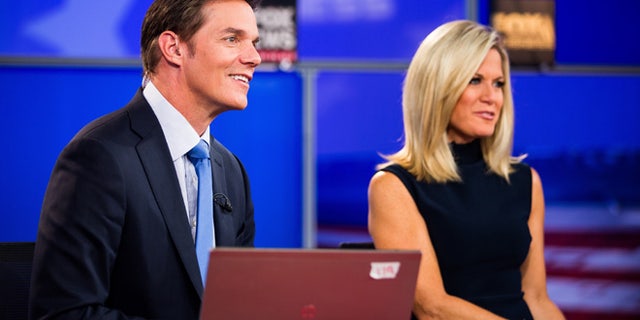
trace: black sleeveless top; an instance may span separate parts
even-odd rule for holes
[[[434,183],[421,182],[399,165],[392,165],[382,169],[398,176],[410,193],[426,223],[430,237],[436,253],[446,292],[461,298],[509,319],[533,319],[523,297],[520,268],[528,253],[531,238],[527,224],[531,207],[531,169],[525,164],[514,164],[515,172],[510,175],[510,183],[494,173],[489,173],[482,156],[480,141],[476,141],[464,145],[450,144],[463,182]]]

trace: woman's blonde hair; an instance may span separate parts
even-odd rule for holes
[[[509,59],[498,32],[489,27],[468,20],[458,20],[443,24],[428,35],[423,41],[416,52],[408,68],[403,89],[404,146],[398,152],[383,157],[389,162],[379,165],[378,169],[396,163],[405,168],[419,180],[429,182],[461,181],[458,170],[449,146],[447,130],[453,110],[466,87],[491,49],[496,49],[501,56],[504,79],[503,94],[503,106],[493,135],[482,139],[481,143],[483,156],[490,170],[509,181],[509,175],[512,171],[512,164],[520,162],[525,156],[511,157],[513,141],[514,111],[511,89]]]

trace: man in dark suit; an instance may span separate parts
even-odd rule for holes
[[[145,84],[125,107],[94,121],[81,130],[63,150],[54,168],[44,199],[36,243],[30,301],[30,319],[198,319],[202,300],[203,282],[194,243],[197,228],[198,188],[196,169],[188,157],[188,152],[203,140],[209,145],[213,183],[213,241],[216,246],[253,246],[255,229],[248,177],[240,161],[209,134],[209,126],[216,116],[227,110],[240,110],[246,108],[249,85],[256,67],[261,61],[255,47],[259,35],[254,14],[255,3],[247,0],[156,0],[150,7],[143,22],[141,42]]]

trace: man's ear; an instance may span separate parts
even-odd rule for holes
[[[183,44],[178,35],[171,31],[165,31],[158,37],[158,45],[163,57],[170,63],[177,65],[181,65],[186,53],[183,48]]]

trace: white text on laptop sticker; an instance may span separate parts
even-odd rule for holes
[[[371,262],[370,277],[377,280],[382,279],[395,279],[400,267],[400,262]]]

